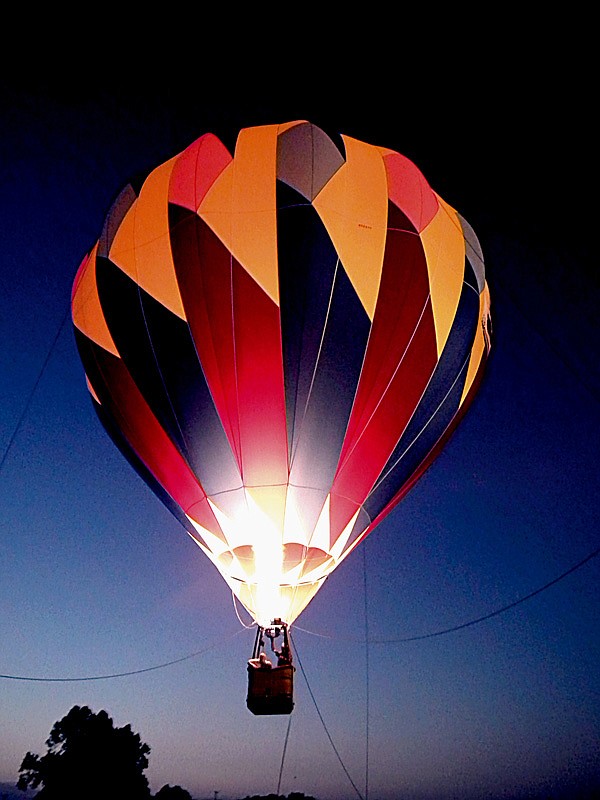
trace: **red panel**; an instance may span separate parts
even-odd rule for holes
[[[335,494],[353,499],[357,504],[362,504],[381,473],[421,397],[437,361],[437,354],[430,305],[428,300],[426,312],[413,337],[407,352],[361,434],[339,468],[332,489],[332,503]]]
[[[205,493],[181,455],[154,416],[121,360],[102,351],[96,350],[102,360],[99,366],[106,387],[94,387],[104,407],[111,415],[134,451],[160,484],[184,511],[205,498]],[[108,403],[106,396],[108,391],[109,395]]]
[[[367,351],[353,408],[340,458],[340,466],[355,445],[384,393],[405,353],[417,326],[430,328],[433,337],[433,320],[430,307],[426,307],[429,290],[427,266],[420,239],[413,234],[389,229],[387,238],[380,290]],[[434,338],[430,349],[426,346],[427,340],[423,339],[421,344],[426,368],[433,369],[438,358]],[[392,449],[399,437],[397,425],[391,425],[388,431]],[[389,220],[393,224],[393,212]]]
[[[207,382],[245,484],[251,486],[287,484],[287,442],[280,320],[278,307],[238,263],[205,223],[197,217],[191,215],[174,225],[171,232],[173,256],[185,312]]]
[[[339,494],[334,494],[333,489],[330,498],[330,544],[333,545],[361,505]]]
[[[248,486],[268,486],[286,484],[288,479],[288,464],[283,365],[279,308],[245,270],[234,260],[233,265],[233,299],[239,417],[243,483]]]
[[[213,511],[206,497],[186,509],[187,515],[200,525],[216,535],[226,544],[227,541],[217,521]],[[201,541],[201,534],[199,535]]]
[[[218,138],[212,134],[208,133],[198,139],[183,151],[177,159],[171,175],[169,187],[169,201],[189,209],[195,212],[206,194],[217,178],[225,168],[232,160],[232,156]]]
[[[391,153],[383,157],[387,174],[389,198],[404,212],[414,225],[417,231],[421,232],[433,218],[438,208],[437,198],[422,174],[415,164],[399,153]]]
[[[380,290],[368,346],[355,401],[331,494],[331,531],[332,541],[340,534],[365,499],[380,475],[412,414],[437,363],[437,351],[433,318],[429,297],[429,282],[426,261],[420,239],[415,235],[401,230],[388,230]],[[389,224],[393,226],[395,214],[390,208]]]

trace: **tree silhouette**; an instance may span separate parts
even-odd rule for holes
[[[27,751],[20,768],[17,788],[22,789],[42,787],[36,796],[37,800],[79,800],[83,797],[111,800],[147,800],[151,795],[147,778],[142,774],[148,766],[149,746],[141,742],[139,735],[132,732],[130,724],[120,728],[115,728],[112,720],[104,710],[94,714],[88,707],[74,706],[65,717],[55,723],[46,742],[49,751],[42,757]]]
[[[193,800],[189,792],[178,785],[172,786],[166,783],[154,796],[154,800]]]
[[[247,796],[242,800],[317,800],[313,796],[307,796],[301,792],[293,792],[286,796],[284,795],[280,795],[272,793],[268,795],[257,795]]]

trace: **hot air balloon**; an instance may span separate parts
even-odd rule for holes
[[[415,164],[397,152],[343,135],[331,135],[306,120],[241,129],[232,155],[217,137],[209,132],[138,182],[125,186],[108,213],[99,240],[81,262],[72,290],[72,316],[77,344],[95,410],[115,444],[215,566],[258,628],[249,668],[247,706],[254,714],[290,713],[293,707],[293,668],[287,631],[329,576],[409,491],[446,443],[476,392],[489,349],[489,296],[480,244],[468,223],[431,188]],[[263,668],[265,634],[279,660],[270,670]]]

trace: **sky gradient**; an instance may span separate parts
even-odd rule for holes
[[[444,113],[445,103],[407,104],[389,115],[374,99],[319,101],[307,90],[278,95],[269,87],[198,100],[183,81],[175,91],[90,84],[84,96],[75,86],[0,84],[3,120],[0,140],[2,256],[0,263],[0,505],[3,521],[0,536],[0,672],[3,676],[73,678],[146,670],[132,676],[78,682],[0,679],[0,781],[15,782],[26,750],[42,753],[52,724],[76,704],[105,709],[119,726],[129,723],[152,748],[147,774],[154,792],[165,783],[182,785],[196,797],[236,798],[255,793],[303,791],[324,800],[358,797],[417,800],[577,797],[600,787],[600,655],[598,638],[600,558],[593,559],[556,584],[502,614],[453,632],[440,633],[504,608],[554,579],[598,549],[598,281],[585,167],[592,147],[574,97],[504,88],[460,118]],[[149,171],[208,131],[230,145],[240,127],[300,119],[398,151],[414,161],[437,192],[469,221],[483,246],[492,301],[493,347],[480,393],[441,456],[402,503],[333,574],[291,630],[297,658],[296,701],[284,754],[288,717],[253,717],[245,707],[246,665],[255,636],[219,574],[119,454],[95,418],[72,334],[69,305],[72,282],[83,255],[98,237],[107,208],[132,175]]]

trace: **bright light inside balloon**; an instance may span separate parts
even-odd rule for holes
[[[330,544],[329,497],[325,501],[316,524],[308,531],[302,523],[296,505],[290,495],[290,486],[284,495],[278,494],[279,486],[274,492],[245,489],[233,496],[209,498],[208,502],[224,538],[216,535],[188,516],[200,537],[192,537],[218,569],[234,594],[260,627],[269,627],[276,618],[291,625],[307,605],[331,572],[351,551],[359,540],[348,541],[358,515],[357,511],[334,543]],[[285,556],[287,545],[296,556]]]
[[[224,542],[191,520],[205,542],[206,547],[197,541],[217,567],[232,590],[261,627],[268,627],[275,618],[288,619],[290,602],[282,595],[283,573],[283,537],[271,517],[254,500],[249,491],[245,491],[234,509],[229,508],[226,515],[217,504],[208,500],[226,540]]]
[[[251,541],[254,554],[254,567],[255,603],[254,610],[257,622],[261,627],[266,627],[276,618],[286,619],[288,610],[282,608],[280,587],[283,581],[283,548],[281,535],[267,515],[262,512],[249,496],[248,501],[248,513],[246,519],[238,521]]]

